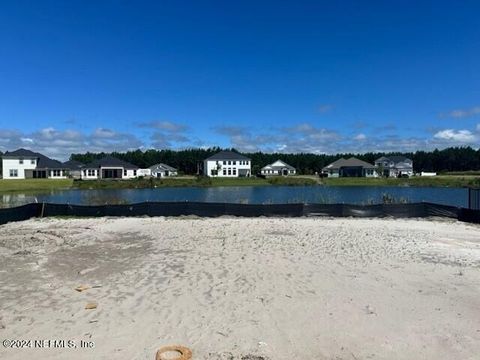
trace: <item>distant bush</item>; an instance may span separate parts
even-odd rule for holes
[[[297,177],[285,177],[279,176],[277,177],[272,177],[268,179],[268,183],[272,185],[296,186],[300,186],[302,185],[306,186],[315,185],[317,184],[315,180],[309,178]]]
[[[195,181],[195,185],[200,186],[210,186],[212,185],[212,181],[211,178],[204,176],[198,176]]]

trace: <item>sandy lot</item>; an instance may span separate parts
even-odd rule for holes
[[[157,348],[170,344],[181,344],[193,349],[193,359],[225,360],[298,359],[480,359],[480,227],[453,221],[421,220],[339,219],[300,218],[296,219],[105,218],[101,219],[37,219],[0,226],[0,340],[51,340],[34,343],[7,343],[22,348],[0,347],[0,359],[153,359]],[[86,284],[90,289],[78,293],[73,289]],[[85,305],[91,302],[98,304],[96,309],[86,310]]]

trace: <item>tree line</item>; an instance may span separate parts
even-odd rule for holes
[[[480,149],[476,150],[470,147],[451,147],[442,150],[407,152],[394,152],[390,153],[372,152],[361,154],[348,153],[331,155],[327,154],[297,153],[265,153],[261,152],[247,153],[241,153],[252,160],[252,173],[257,174],[262,167],[272,163],[279,159],[295,167],[299,174],[311,174],[320,173],[322,168],[336,160],[354,156],[360,159],[373,164],[375,160],[382,156],[402,155],[413,160],[414,172],[427,171],[441,172],[454,171],[480,170]],[[184,174],[198,174],[199,164],[205,159],[222,150],[237,151],[233,149],[222,149],[218,147],[208,148],[209,149],[159,150],[152,149],[144,151],[138,150],[119,153],[96,153],[72,154],[70,159],[86,164],[108,155],[112,155],[142,168],[146,168],[158,163],[164,163],[174,167]]]

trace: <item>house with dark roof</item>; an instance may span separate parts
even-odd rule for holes
[[[267,165],[260,170],[261,174],[267,176],[278,176],[278,175],[282,176],[295,175],[296,171],[296,170],[293,166],[289,165],[281,160],[278,160],[273,163],[268,165]]]
[[[151,177],[162,177],[177,176],[178,173],[176,169],[168,165],[163,163],[159,163],[159,164],[154,165],[149,168],[150,172]]]
[[[211,177],[249,177],[251,174],[251,159],[238,153],[230,151],[222,151],[204,160],[203,165],[203,175]]]
[[[14,151],[4,153],[2,157],[3,179],[17,179],[40,178],[63,179],[68,177],[68,168],[61,162],[50,158],[42,154],[22,148]]]
[[[63,165],[68,169],[70,177],[74,179],[80,179],[81,177],[81,173],[82,169],[85,165],[82,163],[78,161],[74,160],[70,160],[63,163]]]
[[[139,175],[137,173],[139,169],[137,166],[112,156],[108,156],[96,160],[86,165],[81,168],[81,174],[80,178],[83,180],[108,179],[130,179],[135,178]]]
[[[413,176],[413,161],[405,156],[383,156],[376,160],[375,161],[375,165],[382,176],[389,177]]]
[[[361,160],[354,157],[350,157],[352,158],[346,159],[342,158],[328,165],[322,169],[322,173],[327,175],[329,177],[376,177],[378,176],[374,165]]]

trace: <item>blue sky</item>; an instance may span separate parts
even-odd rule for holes
[[[71,152],[125,150],[131,149],[233,146],[242,151],[267,151],[333,153],[344,151],[410,151],[460,145],[480,146],[480,27],[478,23],[480,5],[478,1],[202,1],[15,1],[1,2],[0,21],[0,152],[25,146],[59,158],[66,158]]]

